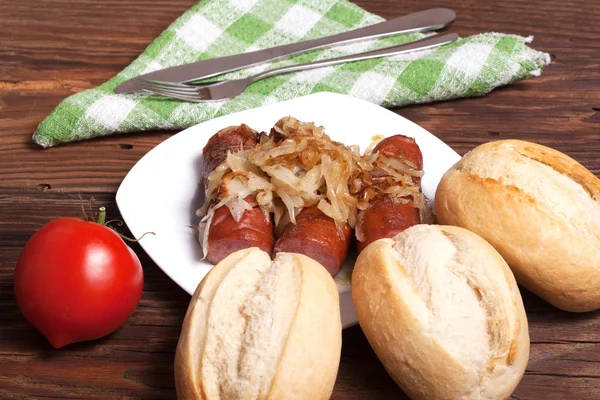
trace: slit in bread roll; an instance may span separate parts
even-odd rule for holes
[[[301,254],[279,253],[272,262],[269,255],[256,247],[235,252],[216,265],[200,284],[190,302],[176,351],[175,366],[175,377],[178,399],[232,400],[237,399],[328,399],[332,392],[339,364],[341,348],[341,325],[337,287],[331,277],[321,265]]]
[[[600,180],[584,167],[566,155],[545,146],[518,140],[504,140],[487,143],[476,148],[465,156],[445,174],[437,188],[435,206],[440,223],[460,226],[477,233],[494,246],[511,267],[519,283],[558,308],[578,312],[600,309]]]
[[[374,350],[388,372],[400,387],[413,399],[453,400],[458,399],[503,399],[509,397],[523,376],[529,357],[529,340],[528,325],[521,297],[514,277],[505,261],[490,245],[477,235],[462,228],[448,226],[416,225],[390,239],[381,239],[368,246],[358,257],[352,279],[352,294],[360,325]]]

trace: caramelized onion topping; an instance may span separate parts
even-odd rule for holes
[[[202,220],[202,242],[204,248],[208,235],[208,229],[214,210],[222,206],[227,206],[236,220],[240,219],[243,212],[258,204],[265,213],[273,213],[276,231],[281,231],[289,223],[295,223],[295,217],[305,207],[316,206],[341,226],[347,222],[352,228],[356,227],[358,211],[364,210],[383,196],[402,202],[412,201],[420,210],[422,222],[430,222],[432,217],[431,210],[427,210],[425,198],[416,181],[424,174],[413,163],[400,157],[392,157],[368,151],[362,156],[358,146],[348,146],[330,139],[322,127],[300,121],[291,117],[284,117],[275,124],[269,135],[262,135],[259,143],[255,148],[228,154],[226,160],[208,175],[208,183],[205,194],[205,203],[198,213]],[[253,194],[257,202],[251,205],[244,199]]]

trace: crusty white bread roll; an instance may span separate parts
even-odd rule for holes
[[[495,400],[509,397],[523,376],[529,357],[529,336],[527,319],[515,279],[507,264],[491,245],[475,234],[459,227],[428,225],[416,225],[399,234],[394,239],[381,239],[368,246],[358,257],[352,277],[352,294],[360,325],[374,350],[388,372],[405,393],[414,400],[421,399],[451,400],[462,399]]]
[[[341,346],[341,326],[338,291],[332,277],[320,264],[301,254],[279,253],[272,262],[269,254],[257,248],[248,248],[231,254],[214,267],[198,286],[189,305],[176,351],[175,364],[175,380],[178,399],[234,400],[241,399],[277,400],[282,399],[328,399],[332,392],[340,360]]]
[[[511,267],[519,283],[553,305],[567,311],[582,312],[600,309],[600,184],[600,180],[584,167],[563,153],[541,145],[517,140],[503,140],[482,144],[466,155],[444,175],[437,189],[435,207],[440,223],[460,226],[477,233],[494,246]]]

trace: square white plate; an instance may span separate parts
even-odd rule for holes
[[[363,151],[370,143],[373,136],[401,134],[415,138],[423,154],[425,176],[422,180],[423,193],[430,199],[434,198],[436,188],[443,174],[460,159],[459,155],[440,140],[419,126],[388,110],[362,100],[334,93],[318,93],[312,95],[220,117],[189,128],[173,136],[150,151],[134,166],[122,182],[116,195],[116,202],[127,225],[135,237],[140,237],[144,232],[153,231],[156,235],[147,235],[140,241],[140,245],[164,272],[187,292],[192,294],[212,265],[203,259],[196,232],[187,226],[200,222],[194,213],[202,205],[203,189],[200,185],[201,152],[208,139],[219,130],[228,126],[244,123],[258,131],[268,131],[281,118],[289,115],[306,122],[313,122],[324,127],[327,134],[334,140],[348,144],[358,144]],[[348,285],[339,285],[343,327],[354,325],[357,321]],[[348,267],[354,264],[354,258],[349,256]],[[347,266],[342,272],[350,273]]]

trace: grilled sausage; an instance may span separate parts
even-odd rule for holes
[[[209,174],[220,164],[226,159],[228,152],[236,152],[240,150],[245,150],[254,148],[259,143],[260,134],[244,124],[239,126],[230,126],[219,131],[210,138],[204,148],[202,154],[202,175],[203,183],[206,184],[206,180]]]
[[[327,216],[316,207],[303,208],[296,218],[296,224],[289,223],[282,235],[276,242],[273,253],[285,252],[298,253],[308,256],[323,265],[332,276],[338,273],[347,256],[351,238],[351,228],[347,223],[339,229],[333,219]]]
[[[239,222],[235,221],[228,207],[224,206],[215,210],[208,234],[208,251],[207,258],[211,263],[216,264],[229,255],[244,248],[257,247],[270,254],[272,250],[274,241],[273,232],[273,223],[270,213],[265,213],[258,206],[244,212]],[[246,197],[246,201],[251,200]]]
[[[420,222],[420,214],[418,209],[410,198],[395,199],[390,196],[383,196],[373,200],[371,206],[365,210],[359,212],[356,229],[360,233],[357,237],[357,245],[359,253],[369,244],[376,240],[383,238],[391,238],[408,228]],[[400,135],[395,135],[382,140],[372,151],[379,152],[389,157],[397,157],[408,161],[413,164],[416,169],[422,169],[423,164],[421,151],[413,138]],[[420,178],[413,177],[414,184],[420,184]]]
[[[208,249],[204,249],[207,258],[211,263],[216,264],[232,253],[243,248],[257,247],[269,253],[272,251],[274,241],[272,220],[270,214],[266,213],[256,205],[254,196],[248,196],[245,200],[254,208],[244,211],[239,222],[236,222],[228,207],[223,206],[215,210],[208,233]],[[203,151],[203,169],[202,178],[206,186],[208,176],[216,167],[224,161],[229,151],[234,152],[253,148],[259,142],[259,134],[246,125],[227,127],[218,132],[210,138]]]

